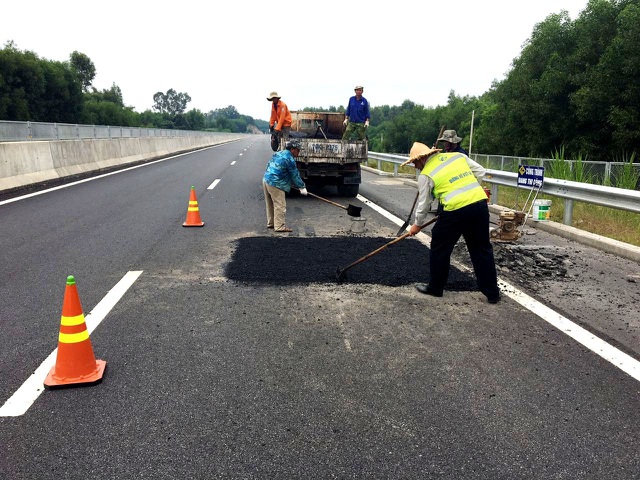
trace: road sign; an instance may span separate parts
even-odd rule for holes
[[[524,187],[534,187],[541,188],[543,184],[544,178],[544,167],[540,166],[535,166],[519,165],[518,172],[518,176],[517,185]]]

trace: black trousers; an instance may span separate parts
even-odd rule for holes
[[[442,211],[431,232],[430,269],[431,276],[429,286],[435,292],[442,293],[448,278],[450,266],[450,258],[455,245],[462,235],[464,239],[470,255],[479,289],[487,298],[497,298],[499,294],[493,249],[490,241],[489,224],[489,213],[487,202],[483,200],[454,211]]]

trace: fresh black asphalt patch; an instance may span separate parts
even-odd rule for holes
[[[286,285],[320,283],[337,283],[336,273],[338,268],[343,269],[391,241],[394,238],[376,237],[270,237],[243,237],[235,242],[235,250],[226,269],[226,278],[237,282],[276,285]],[[388,247],[346,271],[341,283],[371,284],[395,287],[418,283],[427,283],[429,279],[429,249],[416,239],[407,238]],[[477,290],[475,277],[451,266],[447,291],[468,291]]]

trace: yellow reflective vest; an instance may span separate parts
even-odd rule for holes
[[[434,183],[433,194],[439,201],[445,211],[453,211],[472,204],[482,200],[487,200],[486,194],[469,167],[464,154],[455,152],[451,153],[440,153],[431,155],[421,173],[431,178]]]

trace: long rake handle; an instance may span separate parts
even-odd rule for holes
[[[340,271],[342,273],[356,265],[379,253],[383,250],[392,245],[398,242],[411,235],[410,232],[406,232],[406,233],[373,251],[361,258],[357,260]]]
[[[307,195],[311,196],[320,200],[328,203],[343,209],[348,210],[348,207],[341,205],[319,196],[310,192],[307,192]]]
[[[402,240],[411,235],[410,231],[406,233],[382,246],[361,258],[344,268],[339,271],[338,277],[342,276],[347,270],[360,263],[379,253],[383,250],[392,245]],[[437,221],[438,217],[436,216],[420,227],[421,230],[431,224]]]

